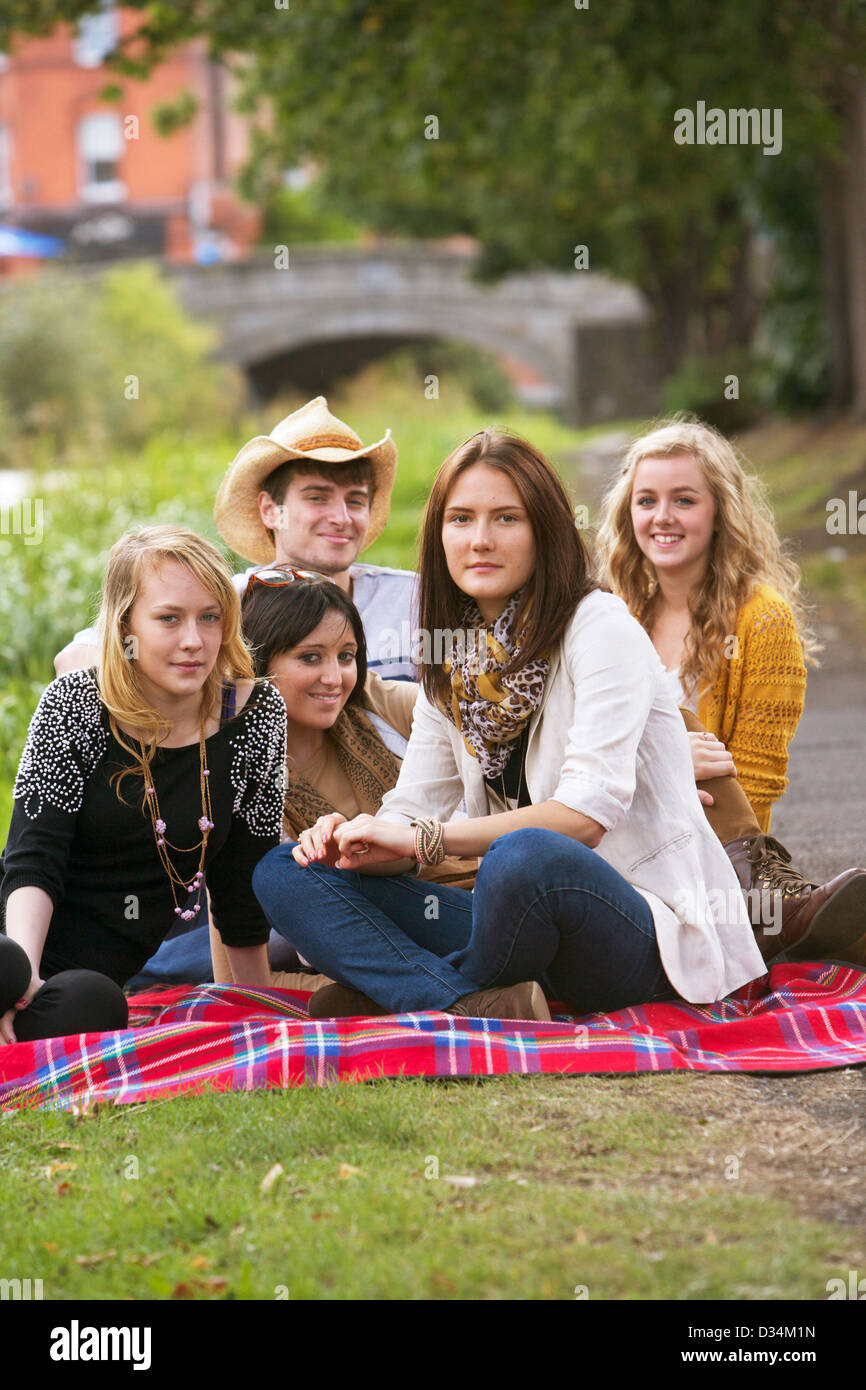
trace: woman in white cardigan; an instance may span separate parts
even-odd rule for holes
[[[328,816],[259,862],[253,886],[273,926],[336,983],[313,996],[310,1013],[318,1017],[431,1009],[502,1017],[549,1018],[544,993],[580,1012],[609,1011],[678,994],[694,1003],[720,999],[765,971],[734,870],[703,814],[683,720],[665,688],[661,664],[650,640],[619,598],[596,589],[563,485],[547,461],[525,440],[487,429],[446,458],[434,483],[422,528],[419,599],[421,632],[430,639],[409,745],[397,784],[375,817]],[[407,872],[420,862],[436,862],[444,853],[481,858],[474,894],[421,882]],[[452,659],[435,662],[444,644]],[[451,819],[463,803],[466,818]]]

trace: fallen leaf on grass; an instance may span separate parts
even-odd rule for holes
[[[151,1253],[127,1255],[127,1262],[140,1265],[145,1268],[163,1258],[170,1252],[164,1251]]]
[[[362,1173],[361,1169],[347,1163],[341,1161],[338,1171],[338,1179],[343,1180],[353,1177]]]
[[[203,1270],[209,1268],[212,1262],[207,1256],[201,1255],[196,1255],[190,1261],[190,1267],[197,1270]]]
[[[433,1271],[431,1278],[431,1284],[434,1291],[437,1295],[456,1292],[456,1285],[452,1279],[447,1275],[439,1271]]]
[[[68,1150],[81,1151],[82,1145],[65,1141],[52,1141],[43,1145],[43,1147],[53,1150]]]
[[[77,1164],[66,1161],[55,1161],[45,1168],[43,1171],[45,1177],[50,1179],[58,1173],[66,1171],[73,1171],[77,1169]]]
[[[172,1299],[194,1299],[206,1294],[219,1292],[227,1287],[227,1279],[215,1277],[207,1279],[194,1279],[187,1282],[178,1283],[174,1288],[171,1295]]]
[[[44,1248],[48,1253],[53,1253],[58,1249],[57,1242],[53,1241],[46,1241],[42,1243]]]
[[[84,1266],[88,1266],[97,1265],[107,1260],[115,1258],[117,1253],[115,1249],[111,1249],[101,1253],[96,1253],[89,1255],[77,1255],[74,1257],[77,1264]]]
[[[277,1180],[284,1172],[283,1166],[279,1163],[275,1163],[262,1180],[260,1184],[260,1193],[267,1193],[273,1186]]]
[[[467,1175],[450,1175],[442,1174],[440,1180],[457,1188],[470,1188],[478,1184],[478,1180],[475,1176]]]
[[[72,1190],[71,1184],[67,1181],[63,1181],[54,1188],[54,1195],[60,1197],[64,1196],[70,1193]]]

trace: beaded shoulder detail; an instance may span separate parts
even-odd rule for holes
[[[229,736],[231,750],[229,778],[233,794],[233,813],[243,819],[251,833],[258,837],[279,838],[281,832],[286,779],[286,714],[284,702],[276,688],[266,681],[254,691],[235,721],[236,727]]]
[[[22,808],[29,819],[36,819],[46,806],[74,815],[81,809],[86,785],[108,746],[109,732],[102,719],[103,707],[92,672],[78,669],[56,678],[44,691],[31,721],[13,790],[13,797],[22,803]]]

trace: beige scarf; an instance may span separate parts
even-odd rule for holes
[[[400,760],[386,746],[358,706],[348,703],[327,735],[335,745],[339,762],[363,813],[375,815],[386,792],[396,785],[401,765]],[[283,822],[286,832],[296,840],[303,829],[311,827],[317,819],[338,809],[329,803],[319,790],[289,764]],[[422,869],[420,876],[425,880],[450,884],[471,891],[478,861],[448,856],[439,865]]]
[[[361,709],[352,703],[347,703],[327,735],[336,747],[337,758],[363,813],[375,815],[386,792],[395,786],[400,770],[400,761],[385,745]],[[289,764],[284,812],[284,827],[296,839],[301,831],[313,825],[318,818],[336,811],[315,786]]]

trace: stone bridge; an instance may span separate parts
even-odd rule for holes
[[[442,339],[462,340],[507,359],[525,400],[557,407],[571,421],[587,423],[651,411],[655,401],[646,343],[647,307],[637,291],[600,273],[578,269],[569,274],[542,272],[513,275],[489,286],[471,279],[477,252],[435,243],[388,241],[371,247],[318,245],[222,265],[173,267],[168,271],[188,312],[217,326],[223,356],[245,370],[258,393],[268,397],[289,383],[314,393],[399,345]]]

